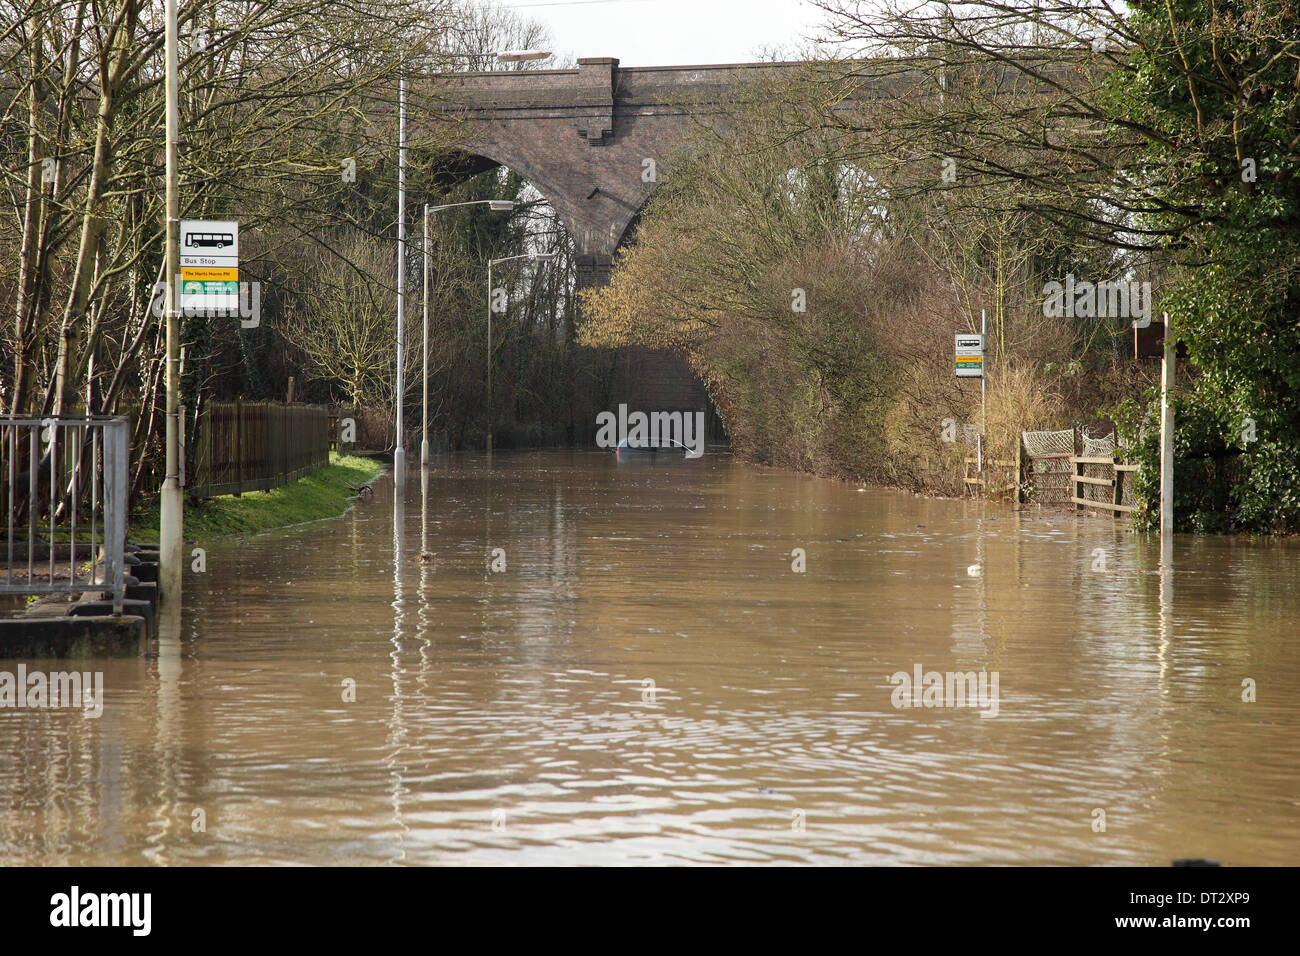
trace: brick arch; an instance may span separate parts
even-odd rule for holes
[[[482,139],[462,143],[462,148],[466,153],[486,161],[485,167],[506,167],[534,187],[552,206],[561,222],[578,243],[581,214],[572,198],[554,178],[548,174],[546,166],[535,157],[529,155],[529,150],[511,144]]]
[[[516,171],[551,202],[576,245],[576,283],[581,287],[607,284],[615,251],[634,236],[635,226],[669,153],[684,146],[700,115],[713,114],[734,89],[763,73],[791,70],[798,64],[761,63],[657,68],[620,68],[617,58],[580,58],[577,69],[446,74],[434,77],[428,90],[432,104],[465,120],[462,149]],[[609,385],[597,387],[584,403],[588,408],[609,409],[622,402],[644,410],[704,410],[710,405],[705,388],[676,352],[633,348],[618,351]]]
[[[572,183],[564,183],[551,174],[544,160],[527,147],[480,135],[463,141],[460,147],[468,161],[452,173],[475,175],[494,167],[506,167],[530,184],[550,203],[576,246],[577,283],[581,287],[607,284],[614,255],[633,238],[642,211],[654,188],[654,183],[620,201],[601,203],[605,208],[593,210],[590,200],[596,198],[571,190]]]
[[[631,217],[623,229],[615,250],[615,254],[634,243],[640,225],[642,214],[644,211],[645,203],[643,203],[641,208]],[[646,203],[651,197],[647,196]]]
[[[797,64],[764,63],[654,68],[621,68],[616,58],[583,58],[576,69],[445,74],[431,78],[428,102],[465,120],[462,147],[516,170],[550,200],[577,246],[578,285],[606,284],[612,259],[654,189],[660,167],[673,150],[684,146],[699,116],[713,114],[738,86],[761,74],[793,69]]]

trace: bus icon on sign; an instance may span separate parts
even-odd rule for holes
[[[229,233],[186,233],[184,246],[200,248],[204,247],[222,249],[234,243],[234,236]]]

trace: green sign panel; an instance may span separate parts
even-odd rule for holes
[[[224,295],[237,296],[239,291],[237,281],[186,281],[183,285],[182,293],[186,295]]]

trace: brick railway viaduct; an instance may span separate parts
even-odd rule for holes
[[[551,203],[576,245],[577,284],[580,288],[608,283],[613,256],[634,231],[637,217],[652,192],[665,157],[685,144],[689,131],[737,89],[755,77],[793,68],[793,64],[772,63],[624,68],[613,58],[579,58],[577,69],[443,74],[434,77],[428,92],[440,111],[465,118],[462,148],[475,159],[465,168],[470,173],[503,164],[529,182]],[[709,406],[705,389],[677,353],[626,348],[620,352],[610,395],[595,400],[649,410],[699,410]]]

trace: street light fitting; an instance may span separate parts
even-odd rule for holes
[[[515,203],[509,200],[488,200],[489,208],[493,211],[513,211]]]
[[[504,51],[496,54],[496,59],[500,62],[516,62],[531,61],[545,59],[551,56],[551,51],[531,50],[521,50],[519,51]]]
[[[553,261],[558,255],[553,252],[551,253],[540,253],[532,255],[533,261],[539,263]]]

